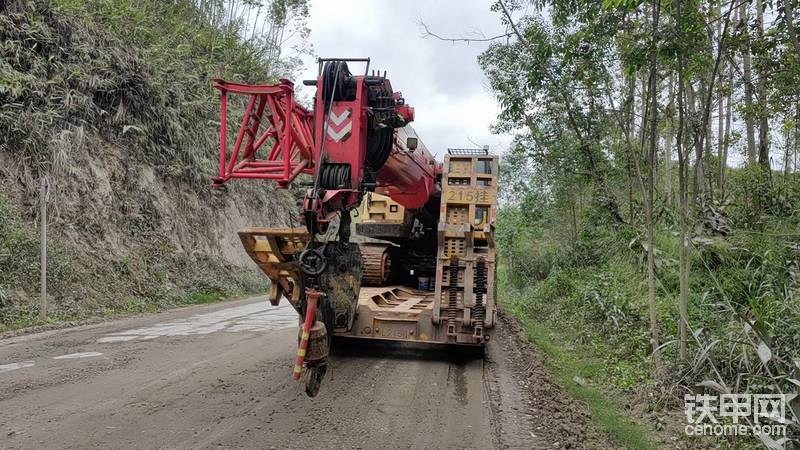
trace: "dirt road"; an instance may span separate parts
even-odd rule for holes
[[[500,448],[597,448],[598,442],[586,425],[585,412],[546,380],[546,375],[530,351],[521,351],[511,323],[501,322],[484,360],[444,357],[438,354],[371,346],[366,352],[345,348],[335,353],[320,393],[314,400],[305,396],[302,385],[289,379],[296,339],[296,314],[287,306],[272,308],[262,299],[252,298],[75,328],[0,339],[0,448]]]

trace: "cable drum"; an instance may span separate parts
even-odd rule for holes
[[[370,116],[367,140],[367,148],[366,159],[367,163],[372,170],[376,171],[381,168],[389,157],[392,147],[393,128],[377,128],[373,126],[374,119]]]
[[[366,159],[368,164],[372,170],[376,171],[381,168],[388,158],[392,148],[392,140],[394,128],[390,122],[392,118],[396,115],[395,110],[396,102],[394,98],[393,93],[385,83],[369,86],[368,99],[370,107],[373,108],[368,120],[367,149]]]
[[[367,101],[370,108],[367,120],[367,137],[366,164],[374,172],[378,171],[386,162],[392,150],[393,144],[394,129],[402,125],[396,112],[397,101],[388,82],[384,77],[372,75],[367,77],[370,82],[366,89]],[[325,111],[328,112],[332,102],[355,100],[355,80],[348,68],[346,61],[329,61],[323,66],[322,79],[322,95]],[[336,186],[344,180],[338,173],[322,183],[324,188],[332,189],[326,186]],[[349,177],[346,184],[349,186]]]
[[[321,188],[326,190],[345,189],[351,188],[351,173],[349,164],[327,164],[322,167],[319,180]]]
[[[352,75],[345,61],[332,61],[325,63],[323,69],[323,77],[322,96],[326,111],[331,101],[353,100],[354,94],[350,88],[352,81]]]

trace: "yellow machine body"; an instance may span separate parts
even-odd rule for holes
[[[356,338],[444,344],[483,345],[488,338],[496,317],[495,277],[496,257],[494,234],[494,222],[497,204],[498,158],[485,152],[452,151],[446,155],[442,169],[438,217],[435,231],[427,244],[435,245],[430,254],[431,276],[396,272],[407,265],[403,260],[404,248],[422,227],[415,212],[406,210],[388,197],[373,193],[366,195],[355,220],[356,235],[353,240],[359,242],[363,263],[362,286],[359,291],[355,317],[349,328],[337,328],[334,335]],[[308,232],[300,228],[247,228],[238,232],[246,251],[271,281],[269,300],[274,306],[284,297],[299,311],[302,288],[297,257],[311,239]]]

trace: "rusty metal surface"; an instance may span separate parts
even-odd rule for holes
[[[387,223],[373,222],[369,223],[365,222],[356,224],[356,232],[362,236],[381,239],[379,238],[408,238],[411,232],[411,227],[409,224],[401,223]]]
[[[358,313],[351,332],[336,332],[335,336],[365,339],[373,339],[410,342],[424,344],[444,344],[479,345],[484,342],[470,334],[459,334],[456,340],[448,336],[444,327],[433,323],[434,292],[416,290],[405,286],[387,286],[385,287],[361,287],[358,303]]]
[[[328,336],[324,324],[319,321],[315,321],[311,327],[309,332],[308,345],[305,355],[305,362],[309,365],[324,362],[328,356],[329,352]],[[302,327],[298,331],[298,337],[302,338]]]
[[[337,243],[327,243],[323,251],[327,261],[328,269],[319,276],[319,286],[326,296],[323,302],[331,305],[333,317],[324,317],[327,326],[337,331],[351,329],[355,315],[357,301],[362,279],[362,259],[358,244],[352,243],[345,244]]]
[[[446,324],[449,338],[457,342],[467,339],[482,341],[488,338],[488,332],[494,325],[496,313],[495,278],[496,253],[494,235],[495,219],[497,207],[498,157],[483,151],[469,152],[459,151],[445,156],[442,181],[442,197],[438,230],[438,248],[433,320],[437,324]]]

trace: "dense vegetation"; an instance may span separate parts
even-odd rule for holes
[[[281,56],[273,47],[280,44],[253,36],[243,40],[239,34],[247,31],[235,15],[225,20],[208,18],[189,1],[174,2],[115,0],[54,0],[54,2],[25,2],[0,17],[3,42],[0,64],[0,95],[4,106],[0,113],[0,126],[9,132],[0,135],[0,144],[5,148],[15,148],[34,176],[45,167],[50,171],[63,169],[64,152],[90,130],[136,149],[135,154],[167,174],[192,183],[205,184],[207,179],[204,168],[213,163],[213,153],[197,150],[212,148],[216,140],[215,130],[207,123],[216,117],[217,93],[209,87],[214,76],[250,82],[264,82],[293,69],[291,60],[270,60]],[[272,20],[285,24],[287,12]],[[273,2],[278,5],[297,2]]]
[[[496,130],[515,133],[514,144],[503,160],[503,199],[498,221],[499,243],[505,266],[507,307],[543,329],[554,330],[564,345],[579,346],[602,362],[592,381],[643,395],[651,409],[667,406],[682,409],[684,392],[797,393],[800,384],[800,302],[798,295],[800,248],[800,183],[796,166],[800,117],[800,45],[797,38],[796,1],[607,0],[603,2],[553,0],[526,2],[497,0],[493,8],[509,30],[479,58],[502,108]],[[800,406],[795,399],[795,420]]]
[[[49,211],[52,232],[48,268],[53,320],[72,319],[118,311],[135,311],[264,288],[264,281],[251,271],[232,266],[217,253],[219,237],[209,221],[230,207],[260,209],[262,223],[268,223],[269,210],[284,198],[250,186],[235,187],[230,196],[215,195],[207,186],[215,167],[218,130],[218,93],[210,87],[212,78],[219,77],[260,84],[291,73],[297,65],[298,52],[285,56],[280,49],[286,47],[284,32],[302,45],[306,34],[307,2],[292,0],[257,1],[21,0],[0,3],[0,181],[5,186],[0,192],[0,329],[30,325],[36,321],[39,237],[36,230],[39,178],[48,177],[52,186]],[[237,199],[249,204],[242,206],[231,204]]]

